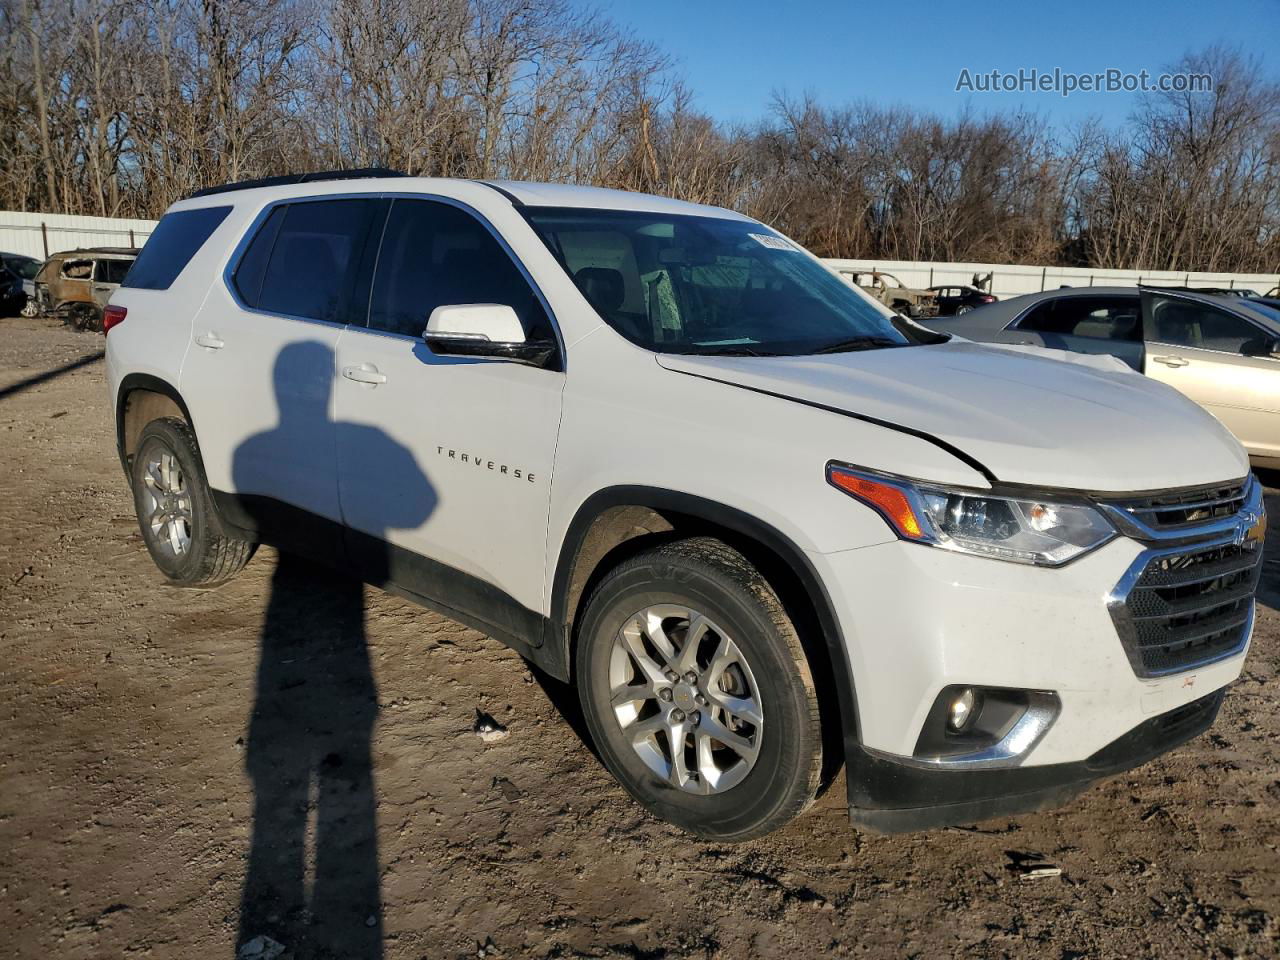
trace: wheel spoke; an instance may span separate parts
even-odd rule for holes
[[[626,685],[613,689],[610,704],[615,708],[631,703],[653,699],[656,695],[651,685],[647,682],[642,684]]]
[[[672,785],[682,789],[687,788],[690,781],[690,774],[685,757],[685,739],[690,727],[687,721],[669,722],[667,730],[668,741],[671,754],[671,764],[668,779]]]
[[[645,720],[632,723],[624,728],[624,732],[633,744],[645,741],[656,734],[667,729],[666,719],[660,714]]]
[[[699,643],[709,628],[709,624],[704,616],[693,614],[686,632],[683,644],[674,658],[670,662],[671,668],[681,675],[697,668],[696,655]]]
[[[708,714],[704,716],[701,726],[703,731],[748,761],[754,760],[758,748],[751,741],[721,724],[717,718]]]
[[[179,525],[179,521],[175,519],[170,519],[168,526],[169,533],[168,536],[171,548],[175,554],[179,554],[183,552],[182,534]]]
[[[708,691],[708,699],[716,706],[720,707],[733,716],[758,727],[762,719],[757,705],[754,698],[748,697],[744,698],[731,696],[721,691],[713,689]]]
[[[636,615],[636,620],[640,627],[643,634],[668,664],[676,654],[674,645],[662,626],[662,618],[652,614],[650,610],[646,610]]]
[[[631,659],[640,671],[645,681],[651,686],[658,686],[666,683],[665,673],[661,666],[652,658],[642,642],[639,634],[632,632],[630,624],[622,628],[621,635]],[[643,624],[643,619],[636,622]]]

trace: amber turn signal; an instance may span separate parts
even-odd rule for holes
[[[828,481],[834,486],[877,510],[894,528],[902,536],[909,539],[923,539],[925,534],[905,492],[891,483],[874,480],[865,476],[845,471],[833,465],[827,468]]]

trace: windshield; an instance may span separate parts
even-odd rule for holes
[[[708,217],[663,215],[595,209],[525,208],[526,217],[603,320],[631,342],[657,352],[691,354],[790,355],[912,345],[945,339],[915,326],[889,318],[836,275],[773,231],[755,222]]]
[[[6,266],[21,279],[26,280],[34,279],[40,268],[40,262],[34,259],[23,257],[10,257],[5,260]]]

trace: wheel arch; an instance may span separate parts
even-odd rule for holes
[[[552,581],[550,622],[554,626],[552,659],[564,664],[566,679],[571,672],[576,624],[593,582],[623,558],[661,539],[695,534],[717,536],[744,553],[779,593],[789,615],[806,622],[797,623],[806,647],[816,679],[826,678],[819,692],[835,699],[839,718],[839,734],[846,754],[851,743],[858,743],[857,703],[855,685],[835,608],[824,583],[804,551],[775,527],[740,509],[683,492],[647,486],[618,486],[597,491],[578,508],[565,533]]]
[[[117,448],[122,467],[128,473],[141,431],[150,421],[167,416],[177,416],[189,425],[194,437],[195,425],[183,398],[174,386],[161,378],[146,374],[134,373],[124,376],[118,388],[115,409]]]

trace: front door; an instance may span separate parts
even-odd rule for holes
[[[529,281],[488,227],[469,211],[441,200],[395,199],[388,217],[373,284],[367,328],[349,327],[338,344],[336,405],[340,498],[353,552],[371,582],[389,581],[513,632],[511,617],[544,610],[543,575],[552,466],[560,417],[563,373],[506,360],[440,356],[428,349],[420,336],[436,306],[481,303],[509,305],[516,310],[530,338],[556,339],[547,310]]]
[[[1280,458],[1280,361],[1269,355],[1249,355],[1261,343],[1275,338],[1273,333],[1235,313],[1195,300],[1143,292],[1147,375],[1176,388],[1220,419],[1254,457]]]

